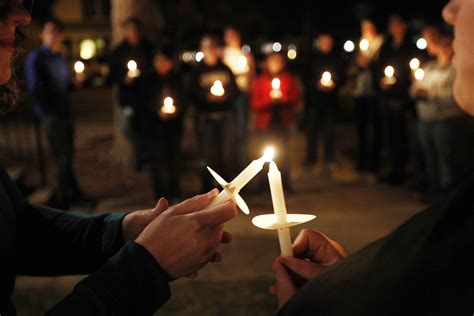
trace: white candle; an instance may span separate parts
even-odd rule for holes
[[[277,223],[283,225],[287,224],[287,213],[284,195],[282,182],[281,178],[281,174],[276,165],[273,161],[270,164],[268,175],[274,212],[277,219]],[[282,228],[278,230],[278,235],[282,257],[283,256],[293,257],[292,244],[290,232],[289,228]]]
[[[269,162],[273,159],[274,153],[274,148],[267,148],[264,153],[264,155],[260,158],[251,162],[229,185],[229,189],[234,195],[238,194],[243,187],[249,182],[262,170],[265,163]],[[209,206],[210,207],[223,203],[227,201],[231,198],[227,192],[224,189],[211,203]]]

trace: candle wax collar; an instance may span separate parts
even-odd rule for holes
[[[268,230],[274,230],[293,227],[313,220],[317,217],[315,215],[303,214],[287,214],[287,223],[278,223],[277,218],[275,214],[267,214],[263,215],[257,216],[252,219],[252,223],[257,227]]]

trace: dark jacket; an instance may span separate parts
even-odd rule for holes
[[[110,67],[109,82],[113,83],[118,85],[118,92],[119,104],[122,106],[130,106],[135,107],[140,101],[139,89],[143,79],[147,72],[151,71],[152,67],[153,49],[152,44],[144,40],[143,40],[136,46],[132,46],[127,42],[125,41],[118,46],[111,54],[109,62]],[[128,71],[127,65],[130,60],[134,60],[136,62],[141,73],[140,77],[136,78],[132,84],[128,85],[124,84],[124,79]]]
[[[0,168],[0,247],[2,266],[0,273],[0,315],[5,316],[16,315],[15,308],[11,300],[16,275],[43,276],[52,276],[86,274],[91,274],[76,285],[73,291],[48,312],[48,315],[150,315],[170,297],[167,274],[144,248],[138,244],[129,242],[124,245],[121,229],[123,214],[106,214],[89,217],[59,211],[43,207],[29,205],[20,194],[4,170]]]
[[[308,284],[280,310],[279,315],[459,315],[471,315],[474,309],[474,258],[472,254],[474,247],[474,177],[470,178],[459,190],[448,199],[414,216],[389,235],[371,244],[334,266],[326,270]]]
[[[381,92],[381,95],[386,98],[399,99],[409,101],[409,91],[412,81],[412,76],[409,64],[411,59],[418,56],[415,46],[410,42],[408,36],[406,36],[404,42],[398,47],[393,45],[393,39],[389,38],[382,46],[379,57],[376,63],[375,70],[375,79],[376,77],[375,83],[380,92],[380,82],[385,76],[384,72],[386,67],[390,66],[394,67],[396,82],[389,90]]]
[[[203,63],[195,68],[191,75],[191,91],[192,100],[199,113],[221,112],[233,110],[233,101],[237,95],[238,91],[234,76],[231,70],[220,61],[216,65],[210,66]],[[212,86],[216,80],[220,80],[222,82],[225,93],[224,98],[222,102],[213,102],[208,99],[208,95]]]
[[[69,96],[72,85],[72,81],[71,66],[69,62],[60,55],[55,53],[43,46],[30,53],[27,57],[25,65],[25,72],[28,90],[31,95],[35,114],[41,119],[48,115],[54,115],[62,117],[70,117],[70,101]]]
[[[329,54],[318,53],[313,56],[312,65],[312,80],[313,78],[312,86],[312,90],[315,95],[324,94],[336,94],[339,89],[344,82],[345,78],[343,61],[341,56],[333,52]],[[322,92],[316,88],[321,79],[324,72],[329,71],[335,84],[335,89],[330,92]]]
[[[160,76],[154,71],[146,75],[143,94],[146,95],[144,106],[144,114],[146,127],[145,134],[154,138],[158,137],[177,136],[181,135],[183,118],[187,108],[188,101],[183,88],[182,79],[180,75],[175,73],[171,73],[165,76]],[[176,110],[176,115],[169,117],[160,116],[159,113],[164,103],[165,97],[172,97]]]

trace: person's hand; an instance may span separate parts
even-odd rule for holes
[[[194,197],[174,206],[168,208],[154,219],[143,231],[135,241],[145,247],[168,274],[174,279],[185,277],[197,277],[197,271],[204,267],[208,262],[218,262],[223,258],[216,250],[220,243],[227,243],[231,241],[231,235],[223,230],[224,223],[236,216],[237,210],[234,202],[230,201],[212,208],[206,208],[218,194],[218,190],[213,190],[207,194]]]
[[[328,93],[332,92],[335,88],[335,84],[333,83],[330,85],[323,85],[319,79],[316,85],[317,87],[317,89],[321,92]]]
[[[135,77],[132,77],[127,74],[126,74],[123,80],[123,83],[128,86],[134,83],[136,79]]]
[[[282,306],[295,295],[299,288],[308,281],[316,277],[321,271],[345,258],[347,254],[340,244],[319,232],[307,230],[302,230],[296,239],[293,245],[293,251],[296,258],[286,257],[281,257],[277,258],[273,265],[276,278],[276,285],[270,286],[270,292],[278,297],[278,309]]]
[[[416,87],[414,92],[417,97],[426,97],[428,94],[428,92],[426,88],[422,87]]]
[[[123,238],[125,242],[130,241],[134,241],[142,232],[146,227],[150,223],[159,215],[165,211],[169,206],[168,202],[165,198],[161,198],[158,202],[154,209],[145,210],[141,211],[135,211],[130,213],[126,215],[122,222],[122,230]]]
[[[380,86],[381,90],[385,92],[389,91],[393,88],[394,84],[387,83],[384,79],[386,78],[380,80]]]
[[[207,98],[208,102],[215,103],[222,103],[226,101],[227,100],[227,96],[225,94],[221,96],[213,95],[212,93],[208,93],[207,96]]]

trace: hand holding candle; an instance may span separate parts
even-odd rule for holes
[[[222,81],[216,79],[210,89],[210,92],[213,96],[220,97],[224,96],[225,92]]]
[[[387,86],[390,86],[395,84],[397,80],[396,79],[395,74],[395,70],[393,66],[388,66],[384,69],[384,73],[385,77],[382,79],[382,83]]]
[[[332,74],[328,71],[326,71],[322,74],[319,84],[320,82],[321,87],[325,89],[323,90],[332,90],[334,87],[334,82],[332,78]]]
[[[139,77],[141,73],[139,69],[138,70],[138,65],[135,60],[130,60],[127,64],[128,71],[127,76],[131,78],[135,78]]]

